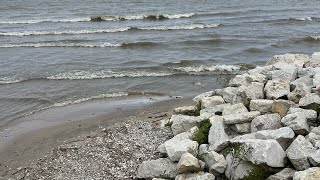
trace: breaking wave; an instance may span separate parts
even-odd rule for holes
[[[0,48],[7,48],[24,47],[33,47],[37,48],[42,47],[91,47],[89,48],[98,47],[102,47],[100,48],[107,47],[119,47],[122,45],[120,44],[102,43],[75,43],[69,42],[71,43],[65,42],[49,42],[47,43],[32,43],[14,44],[8,44],[0,45]]]
[[[179,67],[173,67],[172,69],[184,72],[215,72],[219,73],[228,72],[232,72],[240,70],[240,68],[239,66],[229,65],[214,65],[210,66],[200,65],[202,66],[197,66]]]

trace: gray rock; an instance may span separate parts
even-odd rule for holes
[[[250,133],[251,125],[251,123],[244,123],[240,124],[234,124],[229,127],[238,134],[245,134]]]
[[[320,167],[312,167],[314,168],[305,169],[307,170],[295,172],[293,179],[294,180],[319,180],[320,174]]]
[[[231,114],[239,113],[248,112],[247,108],[241,103],[237,103],[239,104],[233,104],[235,105],[228,106],[224,108],[222,114],[223,116]]]
[[[306,66],[304,67],[311,67],[315,68],[316,67],[320,67],[320,57],[319,59],[320,55],[319,57],[319,52],[317,52],[313,53],[313,54],[310,61],[304,65]]]
[[[297,77],[298,72],[298,68],[294,66],[284,62],[279,62],[274,65],[275,66],[277,70],[274,70],[272,73],[272,79],[275,80],[284,80],[290,82],[296,79]]]
[[[297,171],[298,170],[304,170],[309,168],[310,166],[310,162],[309,164],[308,158],[315,150],[311,143],[305,139],[306,138],[300,135],[291,143],[291,144],[286,151],[287,155],[287,156]]]
[[[225,131],[224,123],[223,122],[223,118],[219,116],[214,116],[210,118],[210,122],[212,125],[209,131],[208,141],[210,146],[209,149],[210,151],[214,151],[218,152],[222,150],[228,146],[229,142],[229,138]]]
[[[314,153],[310,154],[309,158],[308,156],[309,162],[313,165],[311,166],[315,166],[319,167],[320,165],[320,149],[316,150]]]
[[[305,135],[309,133],[310,129],[308,124],[307,121],[306,117],[300,114],[289,114],[287,115],[281,119],[281,122],[286,126],[290,127],[296,134]]]
[[[228,153],[226,157],[227,165],[225,172],[225,174],[228,179],[237,180],[243,179],[249,175],[254,167],[255,167],[251,162],[245,161],[235,153],[231,152],[232,153]],[[242,156],[241,154],[240,156]]]
[[[302,68],[304,65],[305,64],[310,61],[310,57],[308,55],[300,54],[286,54],[282,55],[277,55],[273,56],[270,60],[266,62],[266,65],[270,65],[274,64],[278,62],[285,62],[289,64],[291,64],[299,68]]]
[[[199,147],[199,155],[202,156],[204,154],[208,153],[209,149],[209,144],[201,144]]]
[[[228,107],[232,105],[229,103],[225,103],[227,104],[222,104],[207,108],[201,110],[200,113],[201,116],[209,116],[209,118],[215,115],[221,115],[225,107]]]
[[[252,120],[251,125],[251,132],[256,132],[262,130],[274,129],[278,129],[282,127],[281,120],[281,118],[279,114],[275,113],[276,114],[269,114],[258,116]]]
[[[198,143],[189,139],[181,139],[183,140],[177,139],[173,139],[166,141],[164,144],[166,151],[167,154],[170,159],[170,160],[175,162],[179,161],[183,153],[188,152],[196,156],[198,152]]]
[[[247,74],[243,74],[241,75],[237,75],[232,79],[230,80],[229,85],[229,86],[234,87],[239,87],[243,85],[245,86],[250,84],[249,80],[248,82],[246,78],[249,75]]]
[[[177,165],[177,169],[179,173],[190,173],[197,172],[203,170],[203,166],[201,164],[198,159],[191,154],[187,152],[181,156],[181,157]]]
[[[297,85],[302,84],[306,85],[309,88],[313,86],[313,79],[308,76],[304,76],[302,77],[301,77],[290,83],[290,90],[293,91],[296,87]]]
[[[319,106],[320,104],[320,96],[317,94],[313,93],[309,93],[308,95],[307,93],[305,97],[304,95],[304,97],[300,99],[299,104],[300,107],[309,108],[311,108],[316,105],[317,106]]]
[[[222,96],[225,101],[225,102],[230,103],[231,103],[238,88],[236,87],[227,87],[223,89],[223,91]]]
[[[260,111],[262,115],[263,114],[270,113],[272,108],[273,100],[259,99],[254,99],[256,100],[251,100],[250,105],[250,110],[253,111]]]
[[[227,124],[235,124],[251,122],[254,118],[260,115],[260,112],[258,111],[250,111],[252,112],[247,112],[236,114],[232,114],[224,116],[223,115],[224,123]]]
[[[273,113],[277,113],[282,117],[286,116],[289,109],[293,107],[297,107],[297,106],[294,102],[286,100],[274,100],[272,106],[271,110]]]
[[[289,81],[277,80],[269,80],[266,85],[264,89],[264,90],[266,94],[266,98],[269,99],[279,99],[279,98],[287,96],[290,92],[290,86],[288,82]]]
[[[246,77],[246,80],[251,83],[254,82],[259,82],[264,84],[268,81],[268,77],[265,75],[258,73],[250,73],[252,74],[248,74]]]
[[[226,168],[227,164],[226,160],[225,160],[224,156],[219,154],[214,151],[211,151],[204,155],[204,159],[207,169],[208,167],[209,172],[217,175],[222,174],[223,174]]]
[[[311,130],[311,131],[306,137],[313,145],[315,147],[319,149],[320,149],[320,126],[318,127],[316,127]]]
[[[177,115],[172,115],[171,119],[170,120],[172,123],[171,128],[173,132],[174,135],[181,134],[179,133],[185,132],[189,130],[193,127],[197,125],[197,123],[198,123],[206,119],[206,117],[204,116],[195,116]]]
[[[186,115],[190,114],[194,114],[197,110],[198,112],[198,108],[195,106],[182,106],[184,107],[179,107],[174,109],[174,112],[177,114],[188,114]]]
[[[259,66],[255,68],[248,71],[248,72],[250,75],[261,74],[265,76],[266,76],[267,79],[271,79],[272,78],[272,74],[271,72],[276,69],[274,67],[273,65],[267,65],[269,66],[265,66],[259,67]],[[265,81],[264,84],[266,83]]]
[[[152,180],[168,180],[170,179],[157,178],[152,178]]]
[[[201,98],[201,107],[202,109],[215,106],[216,105],[222,104],[225,103],[224,99],[220,96],[213,96],[211,97],[205,97]]]
[[[259,131],[254,133],[242,135],[243,136],[238,136],[230,140],[231,143],[233,144],[241,142],[244,140],[251,139],[259,139],[264,140],[273,139],[277,141],[281,146],[284,150],[289,146],[292,140],[295,136],[295,135],[292,129],[288,127],[283,127],[278,129],[272,130],[267,130]]]
[[[235,95],[232,101],[232,104],[242,103],[246,106],[248,106],[250,102],[249,100],[248,102],[248,98],[246,92],[248,88],[248,86],[243,85],[241,86],[237,89],[237,90]]]
[[[294,90],[288,94],[288,99],[296,103],[299,103],[300,99],[306,95],[307,94],[311,92],[311,89],[309,88],[304,84],[297,84]]]
[[[268,177],[266,180],[292,180],[295,172],[297,172],[293,169],[289,168],[284,168],[284,169],[277,173]]]
[[[299,69],[298,71],[298,75],[299,77],[303,77],[307,76],[308,77],[313,77],[318,71],[319,73],[320,67],[313,68],[311,67],[306,67],[308,68]]]
[[[264,84],[259,82],[252,82],[245,90],[246,98],[247,96],[247,101],[251,102],[250,101],[252,100],[257,99],[264,99]]]
[[[212,174],[204,172],[197,172],[199,173],[189,174],[180,174],[176,176],[175,180],[215,180],[215,176]]]
[[[313,110],[309,109],[295,108],[290,108],[288,112],[288,114],[298,114],[302,116],[306,117],[307,121],[307,123],[311,126],[318,126],[319,124],[318,120],[317,119],[317,112]]]
[[[160,159],[147,161],[143,161],[142,164],[140,164],[138,169],[137,178],[146,178],[144,179],[157,177],[160,178],[175,178],[175,177],[177,174],[176,163],[171,162],[169,159],[161,158]]]
[[[193,102],[196,102],[194,103],[199,104],[202,98],[206,97],[210,97],[213,96],[214,92],[215,91],[209,91],[204,93],[203,93],[193,98]]]

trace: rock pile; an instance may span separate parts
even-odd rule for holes
[[[237,180],[242,179],[265,179],[272,180],[293,179],[297,180],[320,179],[320,93],[320,53],[315,53],[311,56],[299,54],[287,54],[274,56],[262,67],[258,67],[236,77],[229,82],[229,87],[204,93],[194,98],[194,106],[183,107],[177,108],[167,124],[171,127],[175,136],[159,146],[158,151],[162,154],[162,158],[155,160],[145,161],[138,167],[137,178],[144,179],[206,180],[223,179]]]

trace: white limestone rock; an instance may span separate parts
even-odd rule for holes
[[[229,138],[225,131],[224,123],[223,122],[223,118],[219,116],[214,116],[210,118],[211,127],[209,131],[208,141],[210,146],[209,149],[209,151],[214,151],[218,152],[222,150],[228,146],[229,142]]]
[[[320,167],[312,167],[314,168],[310,168],[303,171],[299,171],[295,172],[293,179],[294,180],[319,180],[320,174]]]
[[[295,108],[290,108],[288,112],[288,114],[298,114],[298,115],[306,117],[308,125],[313,126],[318,126],[319,124],[319,122],[317,118],[317,112],[313,110],[309,109]]]
[[[241,103],[237,103],[239,104],[233,104],[235,105],[228,106],[224,108],[222,114],[223,116],[231,114],[239,113],[248,112],[248,109]]]
[[[215,91],[210,91],[203,93],[193,98],[193,102],[197,104],[199,104],[202,98],[206,97],[210,97],[213,96],[214,92]]]
[[[197,125],[200,122],[206,119],[206,117],[204,116],[195,116],[177,115],[172,115],[171,119],[170,120],[172,123],[171,128],[173,132],[174,135],[181,134],[179,133],[185,132],[189,130],[193,127]]]
[[[282,127],[281,120],[281,118],[279,114],[275,113],[273,114],[269,114],[258,116],[252,120],[251,125],[251,133],[263,130],[274,129],[278,129]]]
[[[179,107],[174,109],[174,112],[177,114],[183,114],[187,115],[191,114],[195,114],[196,111],[198,111],[198,107],[194,106],[182,106],[184,107]]]
[[[206,166],[210,173],[212,173],[216,175],[223,174],[226,168],[227,164],[226,160],[225,160],[224,156],[214,151],[211,151],[209,152],[203,156]]]
[[[235,124],[251,122],[254,118],[260,115],[260,112],[258,111],[250,111],[252,112],[247,112],[235,114],[231,114],[224,116],[223,115],[224,123],[227,124]]]
[[[201,110],[200,113],[201,116],[208,116],[208,118],[209,118],[216,115],[222,115],[222,113],[224,109],[225,108],[231,106],[231,104],[229,103],[225,103],[227,104],[222,104],[207,108]]]
[[[309,108],[310,108],[315,105],[319,106],[320,104],[320,96],[318,94],[312,93],[308,93],[310,94],[306,94],[303,98],[300,99],[299,104],[300,107]]]
[[[175,180],[215,180],[215,176],[213,174],[205,172],[197,172],[199,173],[189,174],[191,173],[185,174],[180,174],[176,176]]]
[[[286,97],[290,92],[290,86],[288,82],[289,81],[277,80],[269,80],[266,85],[264,89],[264,90],[266,94],[266,98],[269,99],[278,99],[282,97]]]
[[[313,128],[310,133],[306,136],[306,139],[312,143],[315,148],[320,149],[320,126]]]
[[[305,64],[310,61],[310,57],[308,55],[300,54],[292,54],[286,53],[288,54],[278,55],[273,56],[270,60],[266,62],[266,65],[270,65],[274,64],[278,62],[283,62],[294,65],[295,66],[299,68],[303,68],[304,64]]]
[[[272,79],[275,80],[284,80],[289,82],[293,81],[297,78],[298,72],[298,68],[294,66],[284,62],[279,62],[273,65],[276,67],[276,70],[272,71]]]
[[[272,78],[272,74],[271,72],[276,69],[274,67],[273,65],[268,65],[266,66],[261,66],[263,67],[259,66],[257,67],[248,71],[249,74],[251,75],[260,74],[264,75],[267,79],[271,79]],[[266,83],[265,81],[264,84]]]
[[[208,153],[209,149],[209,144],[201,144],[199,147],[199,154],[200,156],[204,154]]]
[[[285,168],[283,169],[279,172],[273,175],[269,176],[266,180],[292,180],[295,172],[297,172],[293,169],[289,168]]]
[[[190,173],[197,172],[203,170],[204,167],[198,159],[191,154],[187,152],[185,152],[181,157],[177,165],[177,169],[179,173]]]
[[[250,131],[251,127],[251,123],[243,123],[241,124],[234,124],[230,126],[230,130],[231,129],[238,134],[246,134],[252,132]]]
[[[316,150],[314,153],[310,154],[309,158],[308,156],[309,162],[310,162],[312,166],[316,166],[319,167],[320,165],[320,149]]]
[[[307,94],[311,92],[311,89],[309,88],[304,84],[297,84],[294,90],[288,94],[288,99],[296,103],[299,103],[300,99],[306,95]]]
[[[210,97],[205,97],[201,98],[201,109],[207,108],[209,107],[213,107],[213,106],[225,103],[224,99],[220,96],[212,96]]]
[[[239,180],[244,179],[244,178],[249,176],[252,170],[255,166],[250,162],[242,160],[242,158],[238,157],[236,154],[231,152],[232,153],[228,153],[226,157],[227,165],[225,172],[226,177],[229,179],[235,180]]]
[[[168,178],[170,179],[175,178],[175,177],[178,173],[176,167],[176,163],[171,162],[169,159],[163,158],[159,158],[161,159],[147,161],[143,161],[139,166],[137,174],[137,178],[142,178],[149,179],[157,177],[158,178]]]
[[[239,87],[243,85],[246,85],[244,86],[251,84],[249,83],[251,82],[247,81],[246,76],[248,76],[248,74],[240,74],[242,75],[237,75],[232,79],[230,80],[229,85],[231,87]]]
[[[287,115],[281,119],[281,121],[285,126],[289,127],[297,134],[301,135],[305,135],[309,133],[310,129],[308,124],[307,121],[306,117],[300,114],[289,114]]]
[[[264,99],[264,84],[259,82],[253,82],[246,88],[245,93],[247,98],[250,103],[251,100],[258,99]]]
[[[309,168],[310,166],[310,162],[309,164],[308,158],[311,154],[315,152],[315,150],[311,143],[305,139],[306,138],[300,135],[291,143],[291,144],[286,151],[287,155],[287,156],[297,171],[298,170],[304,170]]]
[[[290,83],[290,90],[293,91],[296,87],[297,85],[302,84],[306,85],[309,88],[307,89],[311,89],[311,88],[313,85],[313,78],[312,78],[308,76],[305,76],[301,77],[295,80]]]
[[[273,100],[261,99],[254,99],[256,100],[251,100],[250,105],[250,110],[253,111],[258,111],[262,113],[260,114],[263,114],[270,113],[272,108]]]
[[[230,103],[231,103],[233,99],[235,94],[238,89],[237,87],[227,87],[223,89],[223,91],[222,96],[225,101],[225,102]]]
[[[304,77],[306,76],[312,78],[316,73],[320,71],[320,67],[313,68],[311,67],[305,67],[307,68],[299,69],[298,72],[298,77]]]
[[[288,111],[289,111],[290,108],[297,107],[297,106],[294,102],[287,100],[283,100],[279,99],[281,100],[274,100],[272,105],[271,112],[273,113],[277,113],[282,117],[286,116]]]
[[[182,155],[186,152],[188,152],[196,156],[198,152],[198,143],[189,139],[181,139],[183,140],[177,139],[169,140],[164,143],[164,144],[166,151],[167,154],[171,161],[175,162],[179,161]]]

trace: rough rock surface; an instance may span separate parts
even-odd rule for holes
[[[198,146],[199,146],[197,142],[189,139],[185,139],[181,140],[177,139],[178,140],[166,141],[164,144],[167,154],[171,161],[175,162],[179,161],[181,157],[184,153],[188,152],[194,155],[195,157],[197,154]]]
[[[172,115],[171,119],[170,120],[172,123],[171,128],[174,134],[176,135],[189,130],[193,127],[197,125],[197,123],[202,121],[202,120],[206,119],[206,117],[200,116],[196,116],[178,115]]]
[[[189,174],[180,174],[177,176],[176,176],[175,180],[215,180],[215,176],[212,174],[204,172],[197,172],[199,173]]]
[[[228,115],[224,116],[223,115],[224,123],[227,124],[232,124],[245,123],[250,122],[256,117],[260,115],[260,112],[258,111],[253,111],[249,112],[246,112],[237,114],[237,116],[236,116],[233,114]]]
[[[293,180],[319,180],[320,174],[320,167],[312,167],[314,168],[310,168],[303,171],[299,171],[294,174]]]
[[[277,173],[268,177],[266,180],[292,180],[295,172],[297,172],[293,169],[289,168],[284,168],[284,169]]]
[[[177,175],[177,171],[176,164],[172,162],[168,159],[164,158],[162,158],[155,160],[145,161],[141,163],[138,169],[137,176],[137,178],[151,178],[155,177],[164,178],[173,178]]]
[[[181,157],[177,165],[177,169],[179,173],[185,173],[192,172],[190,173],[197,172],[203,169],[204,166],[203,165],[198,159],[191,154],[187,152],[181,156]]]
[[[320,96],[317,94],[313,93],[309,93],[308,95],[307,93],[305,97],[304,95],[304,97],[300,99],[299,104],[300,107],[308,108],[312,108],[315,105],[319,106],[320,104]]]
[[[306,117],[300,114],[289,114],[287,115],[281,119],[281,121],[284,125],[289,127],[294,130],[294,131],[296,134],[305,135],[309,133],[310,129],[308,124],[307,121]]]
[[[276,55],[272,57],[269,61],[267,61],[266,65],[269,65],[274,64],[278,62],[284,62],[295,65],[296,67],[301,68],[302,68],[304,64],[310,61],[310,57],[308,55],[300,54],[292,54],[286,53],[288,54],[280,55]]]
[[[222,114],[223,116],[231,114],[239,113],[248,112],[247,108],[241,103],[237,103],[239,104],[233,104],[235,105],[228,106],[224,108]]]
[[[282,127],[281,120],[281,118],[279,114],[275,113],[276,114],[268,114],[259,116],[253,119],[251,123],[251,131],[252,133],[255,132],[262,130],[274,129],[278,129]]]
[[[203,158],[205,162],[206,166],[208,169],[210,173],[217,174],[223,174],[226,168],[227,164],[226,160],[225,160],[224,156],[214,151],[207,152],[209,153],[204,154]]]
[[[218,152],[222,150],[229,145],[229,138],[225,131],[225,127],[223,122],[223,118],[219,116],[215,116],[210,118],[211,127],[209,131],[208,141],[210,146],[209,149],[210,151],[214,151]]]
[[[274,100],[272,106],[271,110],[273,113],[277,113],[282,117],[286,116],[286,115],[288,111],[291,107],[296,107],[295,103],[291,101],[285,100]]]
[[[273,102],[273,100],[261,99],[257,99],[255,100],[251,100],[250,105],[250,110],[253,111],[258,111],[262,113],[260,114],[263,114],[270,113],[272,108]]]
[[[209,97],[203,97],[200,102],[201,102],[201,105],[202,109],[215,106],[216,105],[222,104],[225,103],[224,99],[220,96],[213,96]]]
[[[264,89],[264,90],[266,94],[266,98],[269,99],[278,99],[284,97],[286,97],[290,92],[290,86],[288,82],[287,81],[279,80],[269,80],[266,85]]]

